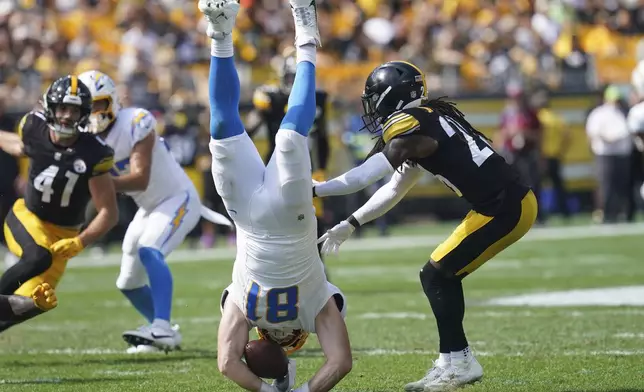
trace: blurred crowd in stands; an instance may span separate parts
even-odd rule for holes
[[[632,56],[637,49],[638,34],[644,32],[644,0],[318,0],[320,25],[324,43],[319,66],[404,58],[414,62],[429,74],[432,88],[452,93],[471,90],[504,91],[507,82],[518,81],[524,85],[541,84],[553,89],[593,87],[593,58]],[[205,24],[193,1],[165,0],[2,0],[0,4],[0,84],[11,93],[12,103],[29,105],[56,75],[98,67],[112,74],[124,87],[123,96],[132,104],[163,110],[174,102],[194,96],[204,74],[196,71],[209,60],[208,41],[204,35]],[[243,7],[235,37],[239,61],[249,65],[249,72],[270,63],[292,40],[292,24],[288,9],[281,0],[241,0]]]
[[[341,94],[336,83],[345,68],[362,64],[373,64],[395,59],[412,61],[427,73],[430,91],[452,95],[477,94],[506,94],[518,85],[522,91],[594,91],[607,82],[626,82],[637,59],[644,56],[644,0],[317,0],[323,45],[317,67],[331,77],[319,79],[331,93],[340,117],[329,131],[339,137],[360,108],[356,101],[366,72],[345,72],[356,87],[356,95]],[[206,25],[193,0],[0,0],[0,123],[4,126],[17,116],[34,106],[48,84],[61,75],[98,69],[111,75],[120,84],[123,106],[134,105],[151,109],[159,119],[161,129],[179,162],[209,176],[207,92],[209,41],[204,33]],[[292,25],[290,13],[283,0],[240,0],[243,6],[234,36],[245,100],[250,104],[253,89],[259,84],[273,81],[280,53],[292,43]]]

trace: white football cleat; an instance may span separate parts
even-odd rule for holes
[[[169,329],[152,324],[140,327],[139,329],[124,332],[122,336],[125,341],[132,346],[136,347],[141,346],[153,346],[166,352],[176,350],[180,350],[180,345],[182,340],[182,336],[178,331],[179,329],[178,324]]]
[[[165,352],[156,347],[149,345],[141,345],[137,346],[129,346],[126,352],[129,354],[146,354],[161,353]]]
[[[311,44],[321,47],[321,40],[317,20],[317,9],[315,0],[289,0],[295,24],[295,46],[302,46],[307,44]]]
[[[441,376],[443,372],[449,368],[449,363],[439,364],[439,360],[433,362],[433,366],[427,372],[424,377],[417,381],[409,383],[404,386],[404,390],[407,392],[423,392],[427,384],[435,380]]]
[[[239,0],[199,0],[198,7],[200,11],[204,14],[208,22],[207,35],[211,38],[218,40],[223,39],[232,33],[235,23],[237,14],[240,8]]]
[[[431,392],[446,391],[461,387],[483,379],[483,368],[473,355],[471,359],[463,361],[452,361],[448,369],[447,369],[436,379],[430,382],[425,385],[424,392]]]

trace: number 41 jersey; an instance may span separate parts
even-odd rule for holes
[[[75,143],[69,147],[56,146],[50,139],[49,128],[43,114],[39,112],[29,112],[20,122],[18,129],[23,141],[25,154],[29,159],[29,176],[25,196],[26,207],[41,220],[60,226],[69,227],[78,227],[84,222],[86,205],[91,198],[88,182],[92,177],[108,173],[113,164],[113,150],[91,133],[80,133]]]
[[[508,187],[514,185],[524,186],[519,184],[519,175],[481,136],[468,134],[463,127],[456,119],[440,115],[429,107],[419,107],[400,111],[390,116],[382,126],[384,142],[388,143],[394,138],[414,133],[431,137],[439,143],[435,153],[425,158],[414,160],[414,162],[433,174],[448,187],[471,204],[474,211],[487,216],[494,216],[505,198]]]

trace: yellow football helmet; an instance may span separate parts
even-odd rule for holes
[[[89,128],[90,132],[97,134],[106,130],[116,119],[121,107],[115,82],[107,75],[96,70],[90,70],[79,75],[79,79],[90,89],[92,96],[92,101],[95,103],[101,101],[106,100],[108,104],[105,109],[99,111],[93,110],[91,115]]]
[[[292,330],[279,330],[281,329],[271,330],[256,328],[256,331],[261,339],[273,341],[278,344],[283,348],[288,356],[302,348],[305,343],[309,335],[310,334],[300,329]]]

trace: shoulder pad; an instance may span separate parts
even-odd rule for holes
[[[92,176],[96,176],[104,174],[108,172],[114,165],[114,153],[113,149],[109,146],[98,136],[93,135],[88,138],[90,143],[96,146],[94,154],[95,161],[92,171]]]
[[[44,114],[38,111],[31,111],[24,115],[20,121],[16,129],[17,134],[22,138],[24,133],[27,132],[27,133],[35,126],[42,125],[46,125],[46,119]]]
[[[386,143],[393,139],[393,138],[411,133],[418,129],[420,125],[419,121],[412,115],[404,111],[400,111],[391,115],[382,125],[382,132],[383,138]]]
[[[131,125],[131,133],[135,143],[139,142],[147,136],[151,132],[155,131],[156,125],[156,120],[154,116],[149,111],[145,109],[140,108],[134,110]]]

